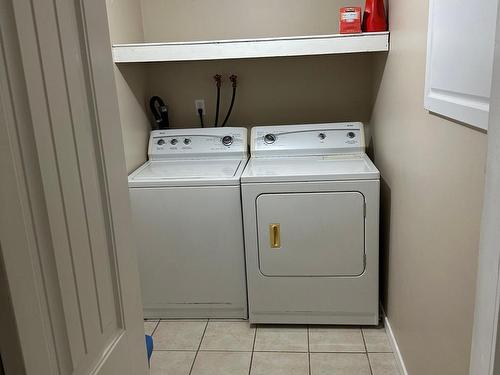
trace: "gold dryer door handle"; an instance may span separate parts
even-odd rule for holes
[[[269,227],[270,243],[270,247],[275,249],[281,247],[280,225],[281,224],[270,224]]]

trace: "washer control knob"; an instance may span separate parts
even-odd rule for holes
[[[165,144],[165,140],[164,139],[160,139],[157,141],[157,145],[162,146]]]
[[[191,139],[187,138],[184,139],[184,144],[187,145],[189,145],[191,143]]]
[[[226,146],[230,146],[233,142],[234,140],[232,136],[224,136],[222,139],[222,143]]]
[[[324,133],[319,133],[318,136],[320,140],[324,140],[326,138],[326,134]]]
[[[264,137],[264,139],[265,143],[269,144],[273,144],[276,140],[276,136],[273,134],[266,134]]]
[[[170,141],[171,145],[176,145],[178,142],[178,140],[174,138],[175,139],[173,139]]]
[[[353,132],[348,132],[347,135],[347,137],[351,139],[355,138],[356,134]]]

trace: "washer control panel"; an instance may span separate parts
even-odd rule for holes
[[[172,158],[194,158],[212,156],[210,157],[222,156],[235,157],[246,156],[247,152],[247,128],[240,128],[219,128],[174,129],[162,130],[156,130],[151,132],[148,153],[150,160],[154,160]]]
[[[317,155],[337,153],[364,152],[365,148],[364,128],[362,123],[357,122],[337,123],[315,124],[270,126],[252,127],[251,142],[251,154],[255,157],[277,156],[281,155],[285,156],[302,155]]]

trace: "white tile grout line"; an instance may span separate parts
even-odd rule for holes
[[[317,351],[311,352],[309,353],[316,354],[365,354],[368,352],[364,351],[347,351],[337,350],[335,351]],[[284,351],[282,352],[295,353],[304,353],[306,352],[294,351]]]
[[[189,373],[189,375],[191,375],[196,360],[201,347],[207,328],[209,321],[207,318],[204,330],[198,346],[198,348],[194,357]]]
[[[368,350],[365,337],[364,334],[363,328],[361,327],[360,326],[360,330],[363,342],[365,349],[365,354],[367,358],[368,364],[369,364],[370,374],[373,375],[373,371],[370,360],[368,353]]]
[[[251,352],[260,353],[279,353],[302,354],[307,353],[307,351],[276,350],[231,350],[211,349],[207,350],[187,349],[155,349],[154,352],[195,352],[199,351],[209,353],[253,353]],[[349,355],[362,354],[395,354],[392,352],[376,352],[354,351],[316,351],[314,352],[308,352],[312,354],[345,354]]]
[[[310,330],[310,326],[308,324],[307,327],[307,333],[308,351],[308,363],[309,375],[311,375],[311,360],[310,343],[310,338],[309,334]]]
[[[159,325],[160,321],[161,320],[157,320],[155,325],[152,331],[150,336],[153,337],[153,336],[157,329]],[[153,355],[155,350],[154,349],[154,337],[153,339],[153,352],[151,353],[151,357],[149,359],[149,364],[148,362],[149,368],[151,368],[151,364],[153,360]]]
[[[253,342],[252,349],[251,357],[248,374],[250,375],[251,374],[251,370],[252,366],[255,346],[256,337],[257,333],[258,325],[256,324],[255,326]]]
[[[251,350],[241,350],[223,349],[200,349],[199,351],[203,352],[212,353],[218,353],[216,352],[225,353],[251,353]]]
[[[152,331],[151,334],[152,338],[154,334],[159,326],[160,322],[160,320],[158,320],[155,325],[155,326]]]
[[[208,350],[186,349],[155,349],[154,352],[195,352],[199,351],[209,353],[252,353],[252,350],[228,350],[212,349]],[[316,351],[314,352],[309,352],[312,354],[344,354],[348,355],[363,354],[395,354],[391,352],[370,352],[368,353],[364,351]],[[253,352],[258,353],[278,353],[301,354],[307,354],[307,351],[276,350],[253,350]]]

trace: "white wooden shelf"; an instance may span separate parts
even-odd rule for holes
[[[377,33],[344,34],[309,36],[228,40],[157,43],[120,44],[113,45],[113,57],[115,63],[163,62],[209,60],[257,58],[339,54],[385,51],[389,51],[389,32],[381,32]]]

